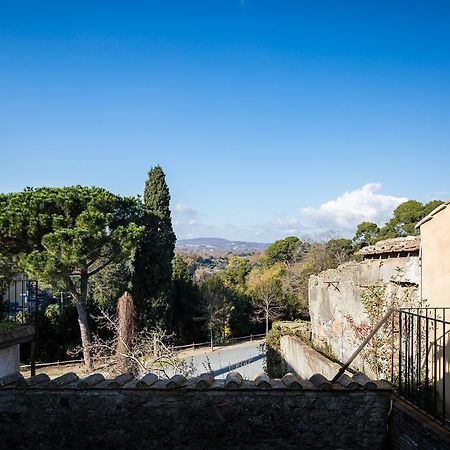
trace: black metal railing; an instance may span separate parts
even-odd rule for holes
[[[336,382],[358,356],[364,351],[378,332],[390,323],[385,339],[391,345],[385,345],[383,349],[379,349],[381,357],[390,360],[389,369],[383,376],[390,379],[397,389],[398,395],[402,398],[429,414],[444,425],[450,428],[450,308],[443,307],[435,308],[419,308],[390,308],[346,362],[336,374],[332,381]]]
[[[28,278],[22,278],[18,279],[13,279],[1,298],[2,302],[2,314],[4,319],[25,324],[28,323],[33,323],[41,300],[41,297],[37,281],[26,279]]]
[[[393,337],[392,368],[391,375],[392,381],[397,387],[399,396],[420,408],[448,427],[450,424],[450,397],[447,392],[450,388],[450,373],[449,369],[450,351],[449,345],[450,321],[450,308],[402,308],[393,311]]]
[[[12,321],[24,325],[34,325],[34,337],[30,342],[30,359],[31,375],[35,376],[36,359],[38,334],[37,331],[38,326],[37,319],[37,315],[42,298],[41,293],[38,286],[38,282],[27,278],[14,278],[3,294],[0,291],[0,320]]]

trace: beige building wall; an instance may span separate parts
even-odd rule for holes
[[[422,298],[427,301],[428,306],[433,307],[450,307],[450,205],[446,205],[448,206],[436,213],[420,225],[421,241],[421,253],[422,275],[421,289]]]
[[[427,306],[432,307],[450,307],[450,202],[447,202],[432,212],[416,226],[420,228],[421,242],[421,295]],[[437,408],[442,411],[442,403],[445,384],[445,408],[448,416],[450,409],[450,331],[448,326],[438,322],[435,327],[437,336],[436,343],[437,373],[431,367],[431,378],[436,380],[437,396]],[[437,310],[437,317],[443,320],[444,316],[443,310]],[[446,312],[445,321],[450,322],[450,314]],[[430,364],[434,360],[430,355]]]

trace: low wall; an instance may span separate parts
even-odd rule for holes
[[[280,340],[280,350],[283,361],[282,366],[283,373],[292,372],[304,379],[309,379],[314,373],[320,373],[328,379],[332,379],[340,369],[340,366],[327,358],[309,346],[302,342],[301,338],[290,336],[282,336]]]
[[[67,388],[48,381],[33,387],[31,381],[22,388],[0,388],[0,430],[3,448],[27,449],[150,448],[170,448],[197,449],[201,448],[266,449],[282,448],[287,449],[308,448],[385,449],[388,410],[392,393],[389,389],[367,389],[349,390],[337,385],[328,386],[327,390],[313,387],[311,382],[305,382],[310,388],[289,389],[281,380],[272,380],[262,388],[250,382],[243,382],[241,387],[229,388],[217,382],[207,389],[190,389],[189,384],[176,388],[112,388],[102,382],[103,388],[79,388],[73,381]]]

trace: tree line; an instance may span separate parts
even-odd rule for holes
[[[66,351],[68,347],[81,339],[84,360],[87,366],[92,366],[90,350],[92,331],[101,332],[92,318],[100,310],[115,310],[117,299],[126,291],[132,292],[138,329],[161,328],[173,334],[177,343],[196,342],[207,339],[222,341],[230,337],[267,331],[274,320],[308,318],[308,277],[352,259],[356,250],[382,239],[417,233],[413,225],[441,203],[436,201],[425,204],[415,201],[405,202],[396,209],[391,220],[382,227],[366,222],[359,224],[353,239],[328,239],[321,242],[309,242],[293,236],[273,242],[259,258],[231,256],[225,268],[195,279],[186,257],[174,253],[176,237],[172,227],[169,190],[162,167],[156,166],[149,171],[142,197],[121,197],[99,187],[27,188],[21,192],[0,194],[0,291],[6,289],[14,273],[24,273],[40,282],[41,288],[50,288],[54,294],[68,292],[73,302],[62,310],[52,305],[54,298],[50,297],[39,313],[40,333],[42,354],[51,359]]]

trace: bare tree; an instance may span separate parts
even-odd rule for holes
[[[254,315],[253,320],[256,322],[261,322],[265,321],[266,335],[269,330],[269,321],[273,321],[279,319],[282,315],[284,309],[279,300],[280,290],[274,281],[267,280],[262,282],[257,286],[255,288],[253,292],[253,297],[252,301],[254,310]]]
[[[154,328],[149,330],[145,328],[136,332],[133,326],[132,320],[134,312],[131,296],[125,293],[119,301],[115,316],[103,311],[93,319],[97,321],[99,329],[107,332],[112,338],[103,338],[94,333],[90,347],[93,365],[95,369],[114,374],[126,371],[136,376],[141,376],[149,372],[156,372],[170,379],[169,372],[182,374],[187,377],[195,375],[195,369],[193,365],[178,357],[171,343],[173,337],[160,328]],[[83,348],[79,347],[70,352],[71,355],[79,354]]]

